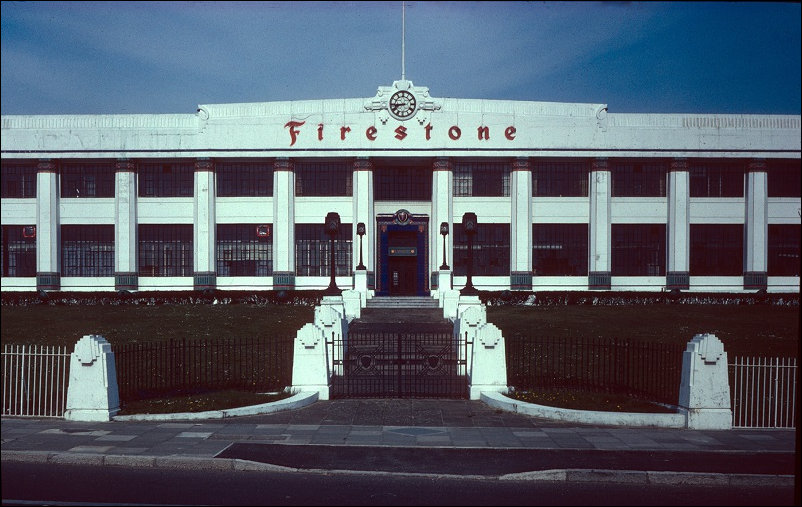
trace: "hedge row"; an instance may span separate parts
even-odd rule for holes
[[[80,292],[2,292],[2,305],[123,305],[238,304],[316,306],[322,300],[322,291],[309,290],[271,291],[206,291]],[[480,291],[480,300],[490,306],[510,305],[533,306],[599,305],[603,306],[665,304],[703,304],[752,305],[761,304],[785,306],[799,306],[799,294],[742,293],[626,292],[552,291],[544,292],[505,291]]]

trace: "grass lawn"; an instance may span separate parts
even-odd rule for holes
[[[798,306],[702,304],[650,304],[605,306],[583,305],[536,306],[491,306],[487,308],[488,320],[498,326],[506,337],[525,335],[616,338],[686,344],[696,333],[715,333],[723,342],[729,356],[797,356],[799,349],[799,310]],[[99,334],[105,336],[111,344],[167,340],[171,338],[264,336],[291,337],[305,324],[312,321],[314,312],[311,306],[239,303],[235,304],[85,305],[59,305],[41,304],[24,306],[2,305],[2,344],[67,345],[69,352],[84,334]],[[211,410],[266,402],[265,394],[206,392],[185,396],[140,402],[123,406],[123,413]],[[592,396],[556,391],[551,393],[520,394],[526,401],[568,408],[604,410],[638,411],[649,407],[633,406],[624,399],[609,395]]]

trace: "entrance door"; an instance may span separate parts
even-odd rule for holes
[[[417,267],[418,263],[417,232],[413,231],[391,231],[388,238],[388,257],[389,293],[393,296],[412,296],[417,295]]]

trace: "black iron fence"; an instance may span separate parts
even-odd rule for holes
[[[279,391],[291,384],[292,371],[293,339],[276,337],[253,337],[244,339],[222,338],[192,339],[172,339],[160,342],[132,343],[114,346],[118,385],[121,401],[131,401],[169,394],[173,395],[208,390],[235,389],[258,392],[265,391]]]
[[[684,345],[617,339],[513,336],[506,338],[508,384],[520,390],[564,388],[623,394],[651,401],[676,405],[678,401]]]

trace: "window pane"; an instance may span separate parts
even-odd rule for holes
[[[61,178],[61,198],[115,198],[115,162],[110,161],[101,163],[80,163],[66,162],[62,163],[60,172]]]
[[[473,276],[501,276],[510,274],[510,224],[483,224],[479,223],[473,239]],[[461,223],[454,223],[453,227],[454,239],[454,275],[467,276],[468,256],[468,238]]]
[[[768,227],[768,257],[767,274],[770,276],[800,276],[800,231],[802,231],[802,226],[793,224],[770,224]]]
[[[295,191],[297,196],[352,196],[353,163],[347,160],[339,160],[337,161],[296,161],[294,166],[295,180]]]
[[[35,226],[31,225],[26,226],[22,225],[11,225],[7,226],[2,226],[2,277],[36,277],[36,249]]]
[[[272,224],[217,224],[217,237],[216,260],[218,276],[271,276],[273,272],[272,251]]]
[[[296,275],[301,276],[330,276],[330,237],[325,233],[324,224],[295,224],[296,264]],[[341,224],[337,236],[334,241],[334,246],[336,251],[335,262],[335,276],[348,276],[352,274],[351,268],[352,264],[352,224]]]
[[[374,170],[374,190],[375,200],[393,200],[430,201],[432,190],[432,168],[430,164],[425,166],[376,166]]]
[[[80,276],[93,277],[114,275],[114,225],[61,225],[61,254],[62,276]]]
[[[768,197],[798,197],[802,196],[802,166],[799,159],[791,161],[767,161]]]
[[[612,236],[612,276],[665,276],[666,242],[666,231],[665,224],[612,224],[611,228]]]
[[[689,161],[690,184],[690,197],[744,197],[744,185],[745,165],[744,161],[735,159],[722,161],[696,160]]]
[[[192,197],[194,193],[194,162],[172,160],[168,161],[150,162],[138,162],[137,170],[139,185],[139,197]]]
[[[454,183],[454,196],[489,196],[494,197],[509,196],[510,190],[510,180],[511,162],[506,161],[484,162],[457,161],[454,165],[453,173]]]
[[[588,192],[590,160],[586,159],[552,160],[544,160],[532,159],[533,196],[548,197],[566,197],[570,196],[587,197]]]
[[[533,271],[535,276],[584,276],[588,274],[588,224],[533,224]]]
[[[666,192],[667,173],[669,165],[668,161],[649,159],[613,159],[610,163],[612,175],[612,197],[666,197]]]
[[[738,276],[743,274],[743,224],[690,224],[691,239],[690,252],[690,276]]]
[[[37,162],[17,162],[3,161],[0,167],[0,175],[2,190],[2,198],[36,198],[36,186]]]
[[[217,196],[222,197],[257,196],[273,196],[273,160],[264,160],[262,161],[217,161],[215,164]]]
[[[139,275],[144,276],[193,276],[193,225],[159,225],[141,224],[138,229],[139,233]]]

